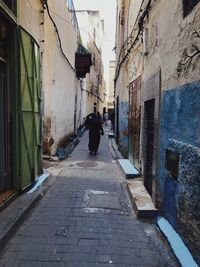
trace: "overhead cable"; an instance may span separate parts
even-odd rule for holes
[[[136,36],[132,42],[130,46],[127,50],[125,54],[121,60],[122,53],[125,52],[125,43],[129,44],[128,43],[128,40],[132,38],[132,35],[134,31],[134,27],[131,33],[126,40],[122,46],[120,52],[116,69],[116,71],[114,80],[116,84],[116,82],[118,78],[122,63],[124,62],[127,57],[138,40],[139,37],[143,29],[143,25],[145,17],[147,16],[148,12],[149,9],[151,4],[151,0],[148,2],[140,17],[137,16],[137,22],[138,30]]]
[[[50,13],[49,7],[47,1],[48,0],[44,0],[46,8],[48,15],[54,26],[58,39],[59,45],[61,52],[61,53],[67,62],[70,67],[73,71],[74,72],[76,73],[76,71],[65,54],[63,50],[61,39],[59,33],[57,26],[52,17]]]

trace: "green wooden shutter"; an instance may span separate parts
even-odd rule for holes
[[[20,152],[20,181],[21,189],[23,189],[30,185],[41,172],[41,137],[41,124],[40,101],[41,97],[40,78],[40,60],[39,47],[32,37],[25,31],[20,28],[19,31],[20,55]]]

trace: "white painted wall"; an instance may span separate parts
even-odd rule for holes
[[[94,111],[94,102],[96,105],[97,111],[103,112],[103,106],[107,104],[102,103],[98,96],[104,101],[105,91],[105,87],[103,73],[103,68],[101,48],[101,40],[100,36],[102,36],[102,32],[100,20],[100,16],[99,11],[81,10],[83,11],[77,11],[76,13],[80,29],[82,42],[83,46],[91,53],[92,61],[92,65],[90,68],[90,73],[88,73],[83,81],[84,90],[91,92],[91,94],[87,92],[83,91],[84,100],[82,104],[88,106],[85,108],[83,107],[87,115]]]
[[[20,0],[18,3],[18,15],[20,25],[36,40],[40,47],[41,55],[41,78],[44,100],[44,143],[49,142],[50,138],[54,140],[54,144],[49,147],[51,154],[55,154],[57,146],[61,141],[74,132],[74,114],[76,111],[76,118],[75,133],[81,122],[81,107],[82,103],[80,85],[75,73],[71,68],[61,53],[61,50],[59,46],[58,37],[52,22],[48,16],[47,9],[43,12],[42,2],[38,0],[32,1]],[[77,37],[65,0],[53,1],[55,0],[48,0],[48,4],[51,15],[58,29],[64,53],[73,67],[75,67],[75,54],[77,47]],[[77,94],[77,101],[75,107],[75,97]]]
[[[43,67],[43,83],[45,104],[44,113],[44,119],[45,117],[44,125],[46,128],[50,127],[46,137],[48,140],[51,136],[55,143],[51,146],[51,154],[55,154],[57,146],[63,139],[74,132],[75,95],[77,94],[77,110],[76,108],[77,118],[76,122],[78,123],[80,104],[80,96],[81,92],[79,87],[79,83],[75,75],[75,73],[71,68],[61,53],[55,29],[46,11],[44,17],[44,40]],[[57,26],[62,44],[63,51],[74,69],[75,55],[77,44],[76,33],[70,19],[70,15],[66,6],[66,1],[64,0],[57,1],[49,0],[48,3],[51,15],[54,21]],[[51,121],[51,125],[46,126],[46,121],[49,117]]]
[[[114,108],[114,103],[113,105],[114,97],[114,84],[115,68],[115,61],[110,61],[109,70],[109,81],[108,94],[108,98],[107,100],[108,104],[108,108]]]

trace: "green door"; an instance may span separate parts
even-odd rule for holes
[[[23,189],[30,185],[35,179],[42,172],[41,155],[41,121],[40,102],[41,98],[40,77],[40,60],[39,47],[35,41],[27,32],[20,28],[19,31],[20,57],[20,125],[20,185],[21,189]]]

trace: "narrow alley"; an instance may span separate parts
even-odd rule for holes
[[[52,173],[59,173],[56,178],[52,175],[49,179],[55,180],[52,184],[44,193],[43,197],[35,206],[27,216],[22,224],[6,246],[1,256],[0,266],[5,267],[40,267],[38,266],[47,267],[55,266],[78,267],[117,266],[121,267],[136,266],[179,266],[166,242],[156,227],[153,221],[141,221],[137,219],[126,190],[126,180],[116,162],[112,157],[109,148],[110,137],[108,138],[109,125],[105,130],[105,134],[101,139],[99,150],[96,156],[90,156],[88,152],[88,131],[86,131],[80,139],[80,142],[69,158],[56,164],[51,166]]]
[[[178,0],[174,1],[150,0],[0,0],[0,267],[50,267],[54,266],[75,267],[101,267],[167,266],[196,267],[200,266],[200,83],[200,0]]]

